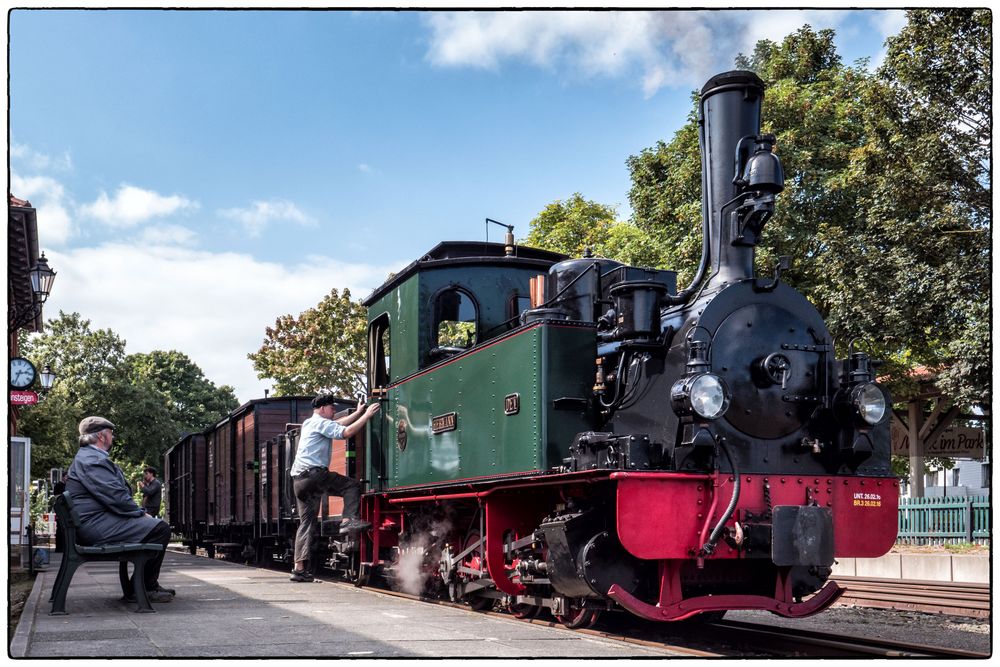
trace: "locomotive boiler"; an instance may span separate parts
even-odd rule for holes
[[[678,291],[675,272],[635,267],[595,256],[571,259],[512,244],[441,243],[374,292],[365,302],[369,313],[369,387],[384,407],[368,428],[363,515],[375,528],[360,537],[356,559],[360,582],[374,574],[485,608],[498,602],[522,616],[548,606],[566,625],[591,624],[601,610],[619,608],[649,619],[676,620],[734,609],[761,609],[792,617],[814,614],[832,604],[842,591],[828,577],[836,557],[879,557],[895,540],[898,485],[889,468],[888,396],[875,381],[872,359],[856,349],[837,360],[833,340],[816,308],[780,278],[788,263],[784,257],[771,275],[756,276],[753,253],[784,185],[774,137],[759,132],[764,86],[753,72],[735,71],[713,77],[701,91],[700,112],[704,241],[701,261],[692,284]]]

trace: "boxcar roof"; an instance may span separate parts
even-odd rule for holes
[[[315,398],[314,394],[302,396],[281,396],[250,400],[233,410],[225,417],[207,428],[205,432],[216,429],[231,420],[243,414],[259,404],[278,404],[286,402],[305,400],[310,401]],[[336,397],[336,402],[352,405],[356,405],[356,400]]]
[[[379,299],[414,274],[424,269],[444,266],[481,265],[532,267],[547,271],[548,267],[567,258],[564,254],[523,246],[514,245],[513,256],[506,256],[505,244],[467,241],[446,241],[440,243],[420,258],[400,271],[378,288],[361,303],[368,308]]]

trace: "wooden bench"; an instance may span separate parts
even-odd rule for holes
[[[64,532],[64,542],[65,548],[50,600],[53,604],[49,615],[65,615],[65,599],[74,573],[84,563],[98,561],[116,561],[120,562],[119,575],[124,600],[130,600],[133,596],[137,604],[136,612],[154,613],[145,588],[144,571],[147,562],[157,557],[165,548],[159,543],[113,543],[91,546],[80,545],[77,540],[77,530],[80,525],[80,518],[69,493],[57,495],[54,504],[59,523],[59,530]],[[134,563],[134,590],[128,575],[128,562]]]

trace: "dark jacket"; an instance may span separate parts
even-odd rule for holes
[[[162,483],[155,476],[152,481],[145,484],[140,490],[143,496],[142,503],[148,513],[155,516],[159,513],[162,497]]]
[[[133,500],[131,491],[122,472],[106,453],[94,446],[85,446],[80,448],[69,469],[66,490],[72,497],[81,522],[79,538],[84,544],[95,544],[125,542],[140,542],[160,521],[145,514]]]

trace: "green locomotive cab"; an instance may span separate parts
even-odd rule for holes
[[[445,241],[397,274],[365,300],[369,321],[369,388],[383,401],[380,416],[369,425],[366,471],[370,491],[436,484],[547,470],[559,464],[575,434],[590,428],[586,399],[591,395],[592,371],[582,360],[594,357],[596,330],[595,323],[543,318],[522,324],[523,314],[531,308],[531,282],[565,257],[556,253],[517,246],[509,255],[502,244]]]

